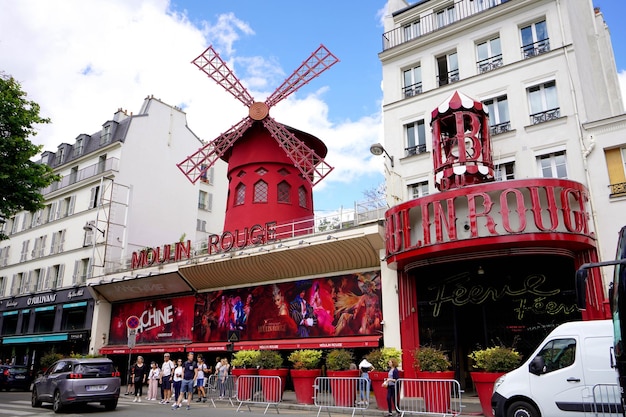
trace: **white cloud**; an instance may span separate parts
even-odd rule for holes
[[[252,27],[232,14],[219,15],[214,22],[202,22],[194,25],[185,14],[171,12],[168,0],[66,0],[61,8],[58,3],[45,0],[0,0],[0,69],[18,80],[29,99],[41,104],[41,116],[51,118],[52,124],[42,126],[33,141],[52,151],[62,142],[73,143],[78,134],[95,132],[120,108],[137,113],[145,96],[152,95],[169,104],[179,106],[186,111],[190,128],[205,141],[212,140],[247,115],[247,108],[190,63],[210,44],[214,44],[231,67],[235,64],[243,72],[239,75],[257,100],[261,100],[278,86],[292,68],[282,69],[273,57],[237,56],[236,42],[244,36],[255,36]],[[301,97],[296,93],[273,108],[270,113],[278,121],[318,136],[329,148],[328,163],[336,169],[319,187],[327,181],[347,183],[369,172],[381,170],[380,161],[373,159],[368,151],[370,143],[381,142],[380,115],[333,123],[329,119],[329,109],[324,100],[325,87],[321,87],[317,92]]]

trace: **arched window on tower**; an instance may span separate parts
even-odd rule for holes
[[[234,205],[243,205],[245,202],[245,198],[246,188],[245,184],[241,183],[237,185],[236,190],[235,201]]]
[[[291,202],[290,198],[291,188],[290,184],[285,181],[283,181],[278,184],[277,189],[278,193],[278,202],[281,203],[289,203]]]
[[[307,192],[304,186],[300,186],[298,192],[299,203],[300,207],[307,208]]]
[[[254,195],[253,202],[256,203],[267,203],[268,199],[268,184],[261,180],[254,184]]]

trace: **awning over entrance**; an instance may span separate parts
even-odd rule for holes
[[[380,335],[372,335],[368,336],[339,337],[325,338],[309,338],[289,339],[271,340],[243,341],[234,343],[234,350],[286,350],[309,349],[324,349],[347,348],[369,348],[378,347]]]
[[[158,345],[136,345],[132,350],[126,345],[110,345],[100,348],[100,354],[125,354],[134,353],[132,354],[141,353],[169,353],[184,352],[187,345],[183,344],[160,344]]]
[[[5,337],[1,340],[3,344],[15,344],[36,343],[47,342],[64,341],[68,341],[68,333],[57,333],[55,334],[40,335],[26,336],[13,336]]]
[[[114,281],[92,286],[92,288],[104,297],[108,302],[113,302],[152,297],[162,297],[164,293],[172,296],[192,293],[193,290],[181,275],[177,272],[171,272],[169,273],[126,279],[119,281]]]
[[[179,267],[179,273],[197,290],[201,290],[245,284],[264,283],[285,279],[315,275],[334,274],[341,271],[380,267],[380,252],[384,247],[382,232],[382,226],[377,223],[373,223],[366,226],[338,231],[330,235],[311,235],[260,247],[245,248],[239,251],[233,251],[207,257],[204,262]]]

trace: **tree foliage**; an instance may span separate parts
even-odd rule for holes
[[[30,160],[41,152],[42,146],[37,146],[30,141],[28,137],[36,135],[35,124],[49,123],[50,119],[39,117],[40,106],[35,102],[27,100],[26,93],[21,89],[21,85],[12,77],[0,72],[0,223],[4,223],[8,219],[24,209],[33,212],[44,207],[41,190],[49,185],[58,178],[49,166]],[[6,234],[0,230],[0,240],[9,239]]]

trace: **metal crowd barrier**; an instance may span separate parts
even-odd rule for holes
[[[211,401],[212,405],[216,407],[215,401],[225,401],[229,402],[231,406],[235,406],[232,400],[236,398],[236,378],[232,375],[228,375],[222,382],[217,375],[210,375],[209,378],[205,378],[206,382],[205,391],[207,399]]]
[[[237,377],[235,385],[236,398],[239,403],[237,413],[244,403],[251,412],[250,405],[265,405],[264,415],[270,406],[274,406],[279,414],[278,405],[282,400],[283,389],[280,376],[241,375]]]
[[[352,416],[359,410],[363,416],[364,410],[368,408],[369,404],[370,380],[358,377],[319,377],[315,379],[314,390],[314,405],[319,408],[317,416],[319,416],[323,408],[327,410],[330,417],[330,409],[337,409],[349,411],[352,410]]]
[[[620,387],[616,384],[597,384],[592,388],[593,398],[593,403],[591,409],[592,415],[596,417],[603,416],[623,416],[623,407],[621,403]]]
[[[417,414],[427,416],[431,415],[444,416],[456,416],[460,414],[462,406],[461,401],[461,391],[459,382],[455,380],[441,379],[434,380],[416,379],[406,379],[402,378],[397,380],[395,396],[395,407],[402,417],[406,414]]]

